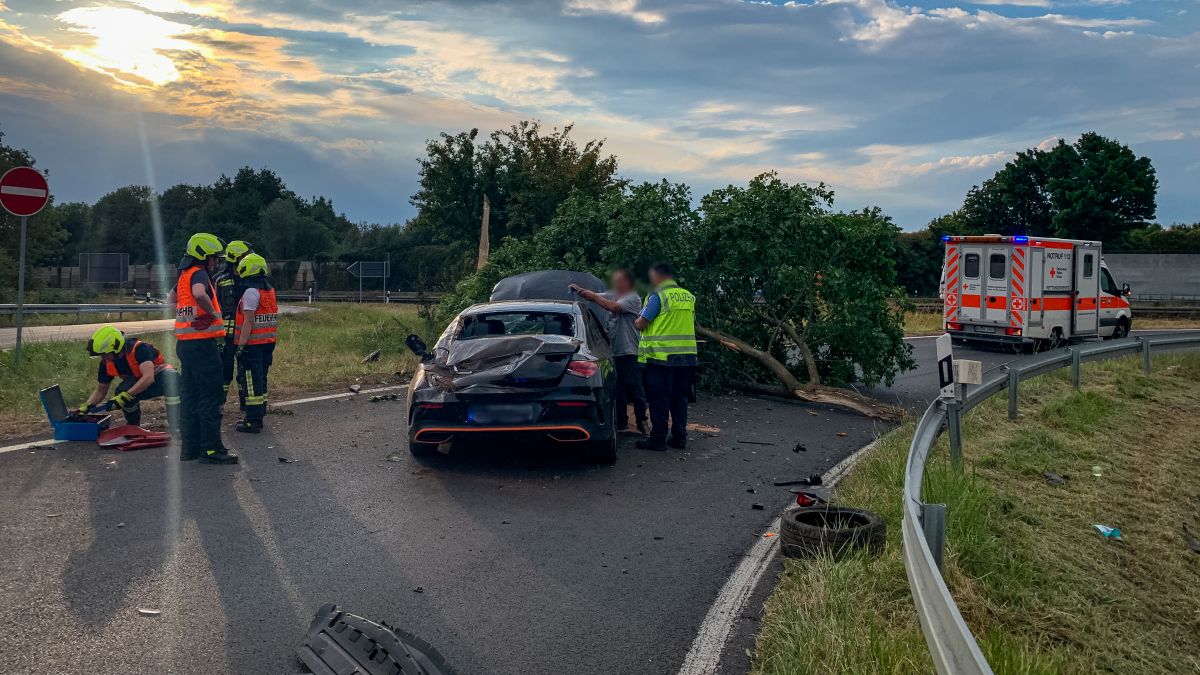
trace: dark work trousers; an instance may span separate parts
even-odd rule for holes
[[[221,425],[223,394],[221,373],[220,338],[178,340],[176,349],[181,365],[181,402],[182,452],[185,457],[194,457],[210,452],[222,452],[224,447],[221,437]]]
[[[140,426],[141,414],[140,402],[157,398],[164,397],[168,427],[173,436],[180,437],[180,374],[173,369],[165,369],[156,373],[154,383],[138,394],[133,402],[122,409],[126,424],[136,425]],[[116,393],[127,391],[137,382],[137,378],[123,378],[116,389]]]
[[[628,406],[632,403],[636,423],[643,423],[646,419],[647,402],[643,384],[643,377],[637,359],[637,354],[614,356],[614,363],[617,377],[616,424],[618,430],[626,429],[628,425]]]
[[[230,386],[234,379],[236,356],[236,345],[232,337],[227,336],[224,340],[221,353],[223,384],[223,390],[227,398],[228,393]],[[240,406],[244,407],[245,403],[243,399],[239,399]]]
[[[668,434],[668,417],[670,417],[670,437],[677,441],[685,441],[687,437],[686,427],[689,395],[693,376],[694,366],[670,366],[652,363],[648,363],[643,366],[645,387],[652,429],[649,441],[650,445],[657,447],[665,447]]]
[[[265,417],[268,395],[268,373],[273,361],[274,342],[269,344],[249,345],[243,348],[238,358],[238,370],[237,377],[240,398],[244,401],[244,419],[249,422],[260,425]]]

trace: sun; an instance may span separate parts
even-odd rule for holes
[[[105,73],[126,84],[145,86],[161,86],[179,79],[180,73],[167,52],[188,50],[194,47],[188,42],[180,38],[191,31],[191,27],[131,8],[105,7],[83,7],[69,10],[58,15],[59,20],[71,26],[71,31],[93,38],[91,44],[69,48],[61,52],[64,58],[90,69]]]

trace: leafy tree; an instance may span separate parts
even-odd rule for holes
[[[913,366],[909,348],[903,341],[902,316],[893,303],[898,291],[893,260],[899,229],[876,208],[848,213],[831,213],[833,193],[823,185],[788,184],[771,172],[752,179],[747,187],[731,186],[713,191],[702,200],[703,216],[696,235],[698,254],[691,288],[700,294],[700,319],[710,337],[754,359],[790,392],[798,392],[804,379],[810,384],[891,381],[897,373]],[[844,399],[866,404],[856,396],[844,395]]]
[[[1149,157],[1136,157],[1131,148],[1089,131],[1072,145],[1062,141],[1049,150],[1034,148],[1021,152],[992,178],[969,191],[959,214],[964,234],[993,233],[1009,235],[1021,234],[1097,240],[1107,242],[1119,240],[1126,232],[1144,227],[1154,215],[1158,181]]]
[[[1106,243],[1105,251],[1178,253],[1200,253],[1200,223],[1188,225],[1176,225],[1165,228],[1155,223],[1144,228],[1128,231],[1124,237],[1111,245]]]
[[[91,231],[85,242],[85,247],[91,252],[103,252],[110,253],[125,252],[129,254],[130,262],[136,264],[150,262],[154,259],[152,203],[155,196],[154,191],[149,186],[126,186],[113,191],[100,198],[91,209]]]

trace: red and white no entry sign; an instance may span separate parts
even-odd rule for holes
[[[38,171],[29,167],[15,167],[6,172],[0,179],[0,204],[10,213],[16,216],[32,216],[44,208],[49,199],[49,188],[45,177]]]

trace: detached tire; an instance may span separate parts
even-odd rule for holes
[[[794,509],[785,513],[781,522],[781,549],[784,555],[791,557],[809,557],[826,554],[840,560],[855,549],[865,549],[872,555],[877,555],[883,551],[886,539],[886,524],[882,517],[875,513],[859,509],[829,506],[815,506]]]

